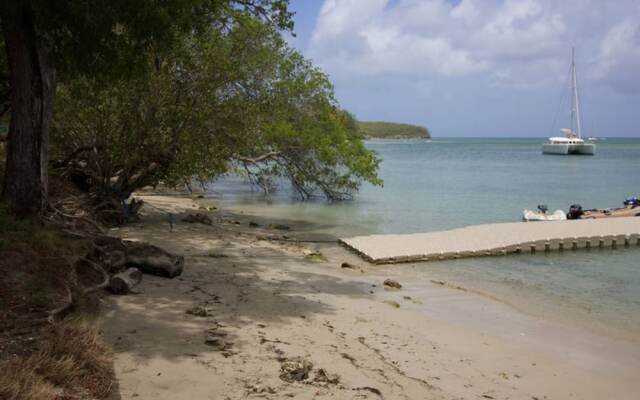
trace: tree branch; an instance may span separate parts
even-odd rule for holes
[[[256,164],[263,161],[270,159],[272,159],[280,155],[280,152],[274,151],[263,154],[263,155],[253,158],[244,156],[236,155],[233,156],[234,159],[247,163],[251,163]]]

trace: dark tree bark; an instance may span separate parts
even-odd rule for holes
[[[33,217],[45,210],[47,203],[47,171],[49,130],[52,118],[56,79],[56,71],[50,59],[46,39],[38,34],[34,16],[28,1],[4,1],[0,1],[0,15],[10,73],[11,99],[11,116],[7,144],[6,173],[3,191],[3,195],[18,216],[25,217]]]

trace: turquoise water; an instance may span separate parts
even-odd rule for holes
[[[451,139],[371,141],[366,144],[383,159],[380,173],[385,182],[384,188],[365,186],[355,200],[343,203],[299,202],[286,187],[269,200],[236,179],[229,178],[213,184],[213,194],[223,203],[287,218],[317,222],[320,230],[341,236],[374,233],[407,233],[440,230],[482,223],[520,221],[522,208],[535,208],[537,204],[547,204],[550,210],[561,209],[567,211],[570,204],[578,203],[587,208],[618,207],[627,196],[640,195],[640,139],[609,139],[598,141],[596,156],[554,156],[541,154],[540,146],[544,139]],[[433,278],[445,279],[503,296],[532,308],[544,309],[552,306],[561,312],[583,314],[599,323],[640,330],[640,249],[588,251],[457,260],[419,264],[416,268]]]

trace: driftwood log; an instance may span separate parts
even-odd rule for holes
[[[184,257],[174,255],[156,246],[143,243],[132,242],[127,247],[127,265],[136,267],[144,273],[172,278],[181,274],[183,269]]]
[[[131,267],[122,272],[118,273],[111,277],[109,284],[109,288],[113,293],[118,294],[127,294],[131,292],[132,288],[138,284],[142,281],[142,273],[138,268]]]
[[[95,239],[93,257],[107,267],[111,274],[116,274],[121,272],[128,267],[134,267],[138,269],[143,273],[172,278],[181,274],[183,269],[184,257],[175,255],[156,246],[141,242],[129,241],[106,236]]]

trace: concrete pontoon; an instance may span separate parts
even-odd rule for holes
[[[500,255],[512,253],[527,253],[574,250],[582,248],[612,248],[634,246],[640,246],[640,217],[623,217],[621,218],[554,221],[535,223],[502,223],[478,225],[444,231],[413,234],[377,235],[363,236],[341,239],[342,244],[359,254],[366,260],[375,264],[441,260],[466,257]]]

